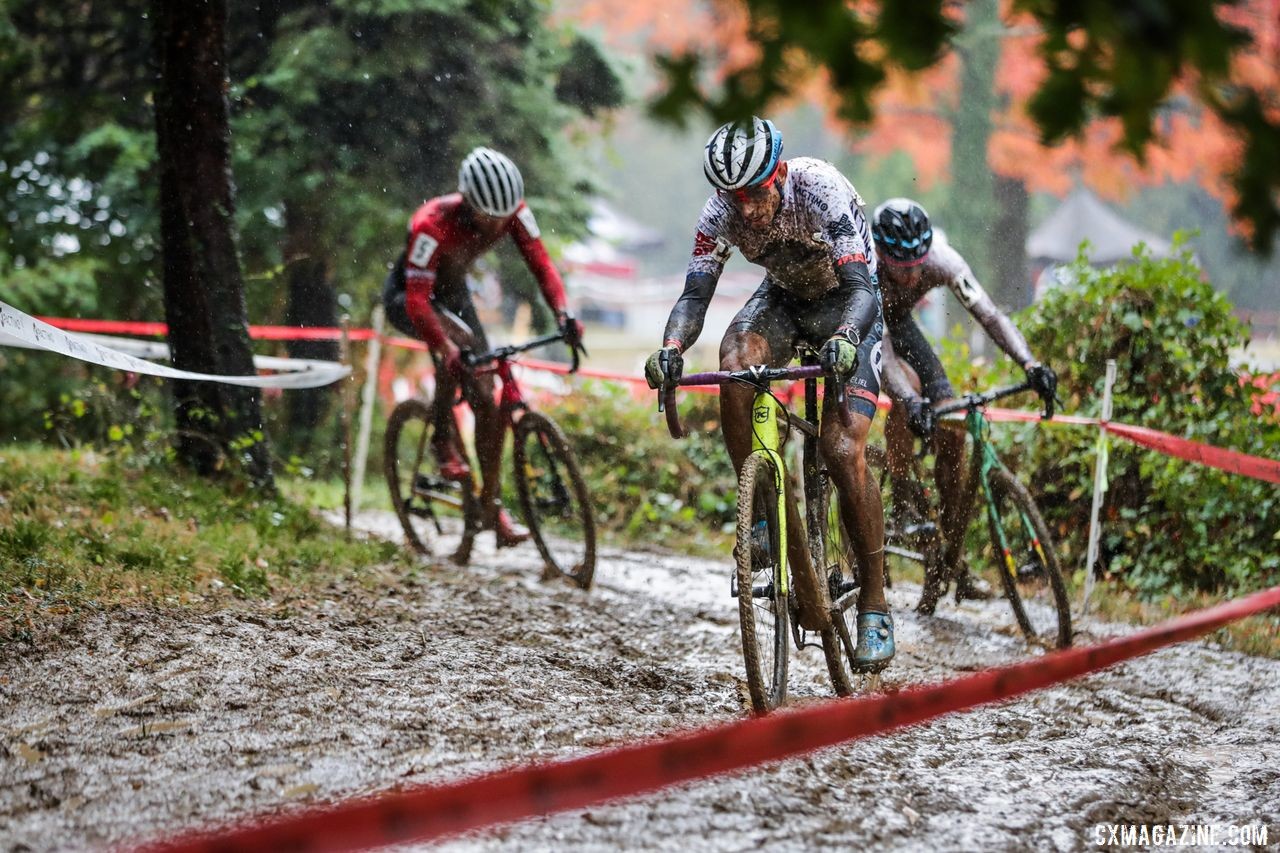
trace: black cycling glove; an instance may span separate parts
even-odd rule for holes
[[[908,426],[915,435],[926,440],[934,431],[935,423],[935,417],[932,405],[928,399],[919,397],[906,401],[905,406]]]
[[[1034,362],[1026,367],[1026,374],[1029,386],[1047,403],[1053,401],[1056,395],[1057,377],[1052,368],[1039,362]]]

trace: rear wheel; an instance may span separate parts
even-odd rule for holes
[[[447,480],[439,476],[437,460],[431,445],[435,430],[434,403],[420,399],[408,399],[397,405],[389,417],[384,442],[384,470],[393,506],[410,548],[429,556],[442,533],[441,516],[462,516],[467,531],[472,525],[468,520],[475,518],[475,496],[471,477],[461,482]],[[464,531],[463,544],[456,556],[465,559],[469,538]]]
[[[562,431],[552,420],[537,412],[526,412],[515,425],[513,458],[517,492],[526,522],[549,571],[565,575],[584,589],[591,587],[596,559],[595,527],[590,496],[574,455]]]
[[[778,513],[777,468],[769,456],[759,453],[748,457],[741,471],[738,494],[737,537],[734,551],[736,560],[736,585],[748,689],[754,712],[763,714],[779,706],[786,699],[789,646],[789,608],[782,581],[781,520]]]
[[[989,480],[996,513],[994,518],[988,513],[991,550],[989,564],[995,568],[1018,625],[1029,641],[1051,649],[1070,646],[1072,635],[1068,596],[1052,539],[1029,492],[1008,470],[996,469],[991,472]]]
[[[820,482],[818,491],[820,504],[814,517],[818,521],[815,534],[810,536],[810,548],[819,582],[827,587],[827,595],[822,597],[831,614],[831,625],[819,632],[826,663],[835,693],[840,696],[852,695],[853,687],[845,661],[851,666],[855,653],[855,638],[849,624],[849,609],[856,611],[855,603],[857,592],[849,592],[841,599],[837,598],[838,591],[831,582],[846,578],[856,579],[858,570],[840,515],[839,505],[831,479],[825,471],[818,474]]]

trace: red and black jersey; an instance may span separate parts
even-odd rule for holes
[[[429,200],[416,211],[410,220],[404,268],[406,295],[405,306],[415,328],[434,351],[444,347],[446,336],[431,305],[431,298],[438,286],[465,286],[465,271],[474,261],[507,234],[513,239],[537,281],[548,306],[555,312],[563,311],[566,304],[564,285],[540,238],[540,232],[530,208],[523,202],[499,230],[490,235],[477,233],[460,193],[454,193]]]

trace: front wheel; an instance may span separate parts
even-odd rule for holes
[[[734,550],[736,562],[736,585],[748,689],[753,710],[761,715],[777,707],[786,699],[789,649],[789,612],[783,574],[781,525],[786,521],[779,514],[778,470],[772,459],[763,453],[749,456],[742,468],[739,481],[736,543]]]
[[[515,425],[513,457],[516,487],[525,520],[549,571],[564,575],[584,589],[590,588],[593,579],[596,559],[595,525],[589,493],[575,457],[561,429],[551,420],[538,412],[527,412]]]
[[[427,556],[432,553],[432,543],[442,535],[441,517],[445,515],[461,515],[464,520],[463,540],[454,558],[464,563],[469,551],[476,510],[473,483],[469,474],[462,482],[448,480],[440,476],[432,445],[436,424],[436,413],[432,402],[420,399],[408,399],[398,404],[390,414],[384,439],[384,470],[393,507],[400,522],[407,542],[416,551]]]
[[[1019,627],[1029,641],[1050,648],[1064,648],[1070,645],[1072,637],[1068,596],[1052,539],[1030,493],[1010,472],[1001,468],[991,472],[989,483],[995,512],[988,512],[988,523],[993,551],[991,557]]]

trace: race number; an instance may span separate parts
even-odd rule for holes
[[[408,257],[408,263],[418,267],[427,267],[438,245],[438,240],[427,234],[419,234],[416,238]]]

